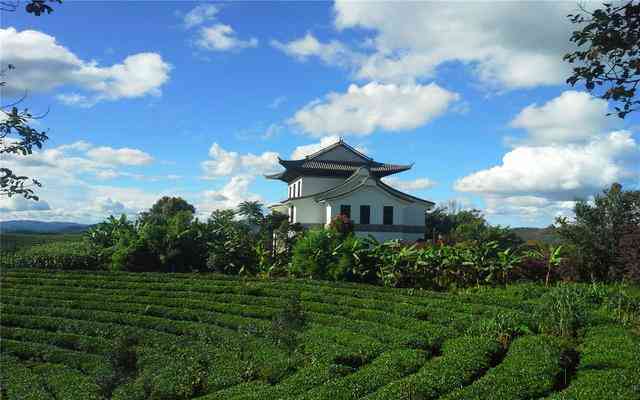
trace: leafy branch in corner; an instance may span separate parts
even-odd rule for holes
[[[4,158],[6,154],[16,154],[24,156],[32,154],[34,147],[40,149],[48,137],[45,132],[39,131],[29,125],[32,120],[43,117],[33,115],[27,108],[20,110],[17,105],[24,100],[24,96],[14,103],[0,106],[0,155]],[[20,195],[27,199],[38,200],[33,188],[41,186],[40,182],[25,176],[19,175],[7,167],[0,167],[0,194],[10,197],[14,195]],[[10,64],[0,72],[2,78],[9,71],[16,68]],[[4,86],[6,82],[2,81],[0,87]]]
[[[581,29],[573,32],[570,41],[578,45],[578,50],[564,55],[564,60],[574,65],[573,74],[567,79],[567,83],[573,86],[582,81],[590,92],[594,92],[597,88],[604,87],[600,97],[606,100],[613,100],[619,104],[615,108],[615,114],[622,119],[629,113],[640,109],[640,100],[636,97],[640,79],[640,1],[632,0],[621,4],[604,3],[602,8],[590,12],[581,6],[581,13],[567,15],[573,24],[580,25]]]

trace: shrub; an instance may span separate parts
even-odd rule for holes
[[[298,239],[293,248],[292,263],[290,271],[296,276],[310,277],[316,279],[327,279],[331,278],[328,268],[338,260],[334,251],[338,244],[336,235],[333,231],[324,229],[313,229],[306,232]]]
[[[0,266],[14,268],[36,268],[56,270],[91,270],[104,269],[104,265],[103,261],[97,253],[87,244],[78,240],[77,242],[60,242],[48,243],[34,246],[20,250],[12,254],[3,254],[0,258]]]
[[[578,287],[572,285],[560,284],[543,296],[536,312],[536,314],[541,332],[564,337],[575,337],[580,329],[586,324],[588,315],[588,308],[586,300],[585,291]]]
[[[447,400],[462,399],[466,400],[495,398],[504,400],[530,398],[541,398],[552,391],[564,369],[563,359],[564,344],[557,339],[540,335],[541,336],[526,336],[514,341],[502,363],[492,369],[484,376],[469,386],[455,391],[442,398]]]

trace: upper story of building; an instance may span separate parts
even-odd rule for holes
[[[294,199],[318,194],[341,184],[361,168],[368,170],[372,176],[378,179],[411,169],[412,165],[390,164],[376,161],[341,140],[300,160],[287,160],[279,159],[279,163],[284,167],[284,171],[274,174],[266,175],[267,178],[282,180],[288,184],[287,199]]]

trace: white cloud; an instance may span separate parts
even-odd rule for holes
[[[607,117],[607,103],[588,94],[571,91],[568,91],[540,106],[533,104],[523,109],[511,122],[512,127],[525,129],[526,135],[513,143],[513,148],[504,155],[500,164],[468,175],[456,181],[454,187],[459,191],[478,194],[483,197],[487,213],[493,215],[509,215],[530,220],[566,215],[570,212],[576,198],[588,198],[606,188],[615,182],[636,184],[640,179],[640,145],[629,130],[610,131],[617,123]]]
[[[57,99],[64,104],[71,106],[76,106],[84,108],[88,108],[92,107],[96,104],[96,100],[92,98],[87,97],[87,96],[76,93],[63,93],[56,96]]]
[[[20,174],[38,178],[46,186],[71,185],[81,182],[80,176],[94,176],[102,180],[125,176],[136,178],[145,176],[124,171],[117,170],[118,167],[127,166],[137,166],[148,165],[153,162],[153,158],[147,153],[137,149],[125,148],[113,148],[105,146],[97,147],[85,141],[80,141],[40,151],[34,151],[33,155],[25,156],[7,153],[3,158],[4,166]]]
[[[153,162],[153,158],[147,153],[137,149],[125,148],[116,149],[105,146],[90,149],[87,153],[88,157],[94,160],[108,164],[115,165],[147,165]]]
[[[565,91],[559,96],[540,106],[533,104],[523,109],[512,121],[510,125],[515,128],[523,128],[528,134],[528,142],[539,144],[566,143],[586,141],[605,131],[618,120],[607,116],[608,106],[606,101],[592,96],[587,92]]]
[[[413,180],[404,180],[394,177],[387,177],[382,180],[387,184],[402,191],[414,192],[416,191],[428,189],[433,187],[437,184],[433,180],[426,178],[417,178]]]
[[[276,97],[269,105],[269,108],[274,109],[276,109],[280,107],[287,99],[287,97],[285,96],[278,96],[280,97]]]
[[[198,215],[205,218],[213,211],[217,209],[227,209],[234,208],[243,201],[263,201],[260,196],[249,191],[249,187],[255,178],[255,176],[242,175],[238,175],[232,177],[221,189],[205,191],[202,196],[202,200],[197,205]]]
[[[0,41],[2,45],[1,56],[3,63],[15,65],[18,72],[12,74],[8,85],[3,89],[7,95],[14,95],[26,91],[48,91],[64,85],[70,85],[88,92],[88,94],[71,93],[58,95],[61,102],[72,105],[90,106],[99,101],[141,97],[148,95],[161,95],[161,87],[169,80],[170,65],[164,61],[159,54],[147,52],[128,56],[121,63],[110,66],[100,66],[94,61],[84,61],[68,49],[57,43],[54,37],[35,30],[18,31],[12,27],[0,30]]]
[[[347,66],[353,64],[358,57],[358,55],[350,50],[343,44],[335,40],[328,43],[322,43],[315,38],[311,33],[307,33],[304,37],[300,38],[287,43],[283,43],[276,40],[271,40],[271,45],[288,55],[293,57],[301,61],[305,61],[310,57],[317,57],[324,62],[328,64]]]
[[[310,103],[296,113],[289,121],[310,135],[318,137],[333,135],[351,134],[356,135],[368,135],[377,130],[394,131],[410,130],[425,124],[444,113],[452,102],[457,101],[460,95],[448,91],[433,83],[426,85],[408,85],[400,86],[393,84],[383,84],[372,82],[362,86],[351,84],[346,93],[329,93],[324,100],[318,100]]]
[[[11,197],[0,197],[0,212],[12,212],[35,211],[49,210],[50,208],[49,203],[43,200],[36,201],[32,200],[28,200],[23,197],[18,195],[15,195]]]
[[[490,216],[517,216],[519,220],[529,223],[544,220],[561,216],[571,216],[576,201],[558,201],[536,196],[508,196],[504,197],[498,196],[485,196],[485,202],[484,213]]]
[[[256,47],[259,41],[255,38],[251,38],[247,40],[242,40],[236,37],[235,32],[231,26],[223,24],[217,24],[207,27],[202,27],[199,32],[199,36],[195,44],[203,50],[220,51],[234,50],[251,47]]]
[[[602,137],[596,137],[584,145],[528,146],[517,147],[505,154],[500,165],[473,173],[457,181],[454,187],[460,191],[484,194],[525,195],[535,194],[567,200],[571,200],[576,196],[581,196],[598,191],[616,181],[624,181],[634,176],[638,177],[638,171],[632,168],[632,158],[638,157],[640,148],[629,132],[617,131]]]
[[[320,142],[299,146],[295,148],[290,157],[295,160],[302,159],[306,156],[314,153],[339,141],[339,136],[328,136],[321,138]]]
[[[214,5],[210,4],[201,4],[192,9],[188,13],[184,15],[183,20],[184,26],[188,29],[202,24],[207,21],[214,20],[219,11],[218,7]]]
[[[326,136],[321,138],[319,142],[299,146],[295,148],[290,157],[295,160],[298,159],[302,159],[306,156],[314,153],[339,141],[340,140],[339,136],[334,135],[332,136]],[[359,151],[365,154],[368,152],[366,148],[360,145],[355,145],[354,148]]]
[[[209,151],[210,160],[202,161],[201,166],[206,174],[202,178],[210,179],[241,174],[251,176],[275,171],[279,169],[278,157],[278,153],[274,152],[265,152],[259,155],[251,154],[253,153],[241,154],[225,150],[217,143],[213,143]]]
[[[438,66],[450,61],[458,61],[469,65],[481,81],[507,88],[529,87],[562,83],[570,70],[568,64],[562,61],[562,55],[569,50],[569,37],[573,28],[565,16],[577,8],[574,2],[448,2],[356,2],[344,0],[336,0],[335,5],[335,24],[338,29],[361,28],[374,31],[369,41],[374,51],[361,63],[356,75],[360,78],[388,82],[413,82],[417,79],[433,76]]]

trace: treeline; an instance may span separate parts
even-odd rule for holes
[[[625,191],[617,183],[589,202],[581,200],[575,205],[575,220],[561,218],[556,221],[556,230],[561,242],[556,245],[524,243],[512,229],[489,225],[478,210],[453,211],[438,207],[427,215],[427,240],[418,243],[382,242],[354,235],[352,222],[340,216],[326,229],[303,230],[298,224],[290,224],[286,215],[274,213],[265,215],[259,202],[243,202],[236,210],[215,210],[205,222],[195,218],[195,208],[181,198],[164,197],[135,219],[110,217],[87,232],[82,242],[45,244],[4,256],[2,262],[4,266],[61,269],[101,269],[138,272],[147,271],[181,272],[196,271],[268,277],[287,276],[329,280],[361,282],[396,287],[410,287],[440,290],[479,285],[500,285],[521,281],[552,283],[558,281],[640,282],[640,191]]]

